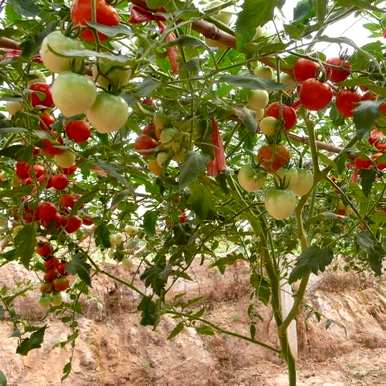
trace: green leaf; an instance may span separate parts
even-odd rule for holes
[[[327,14],[327,10],[328,4],[329,3],[324,0],[315,0],[315,7],[316,15],[318,19],[319,24],[322,25]]]
[[[7,386],[7,380],[5,375],[0,369],[0,386]]]
[[[184,323],[182,322],[181,322],[176,325],[176,326],[171,332],[168,337],[169,340],[174,338],[176,336],[183,331],[184,327]]]
[[[97,246],[101,247],[101,249],[111,248],[110,235],[110,231],[107,225],[103,223],[97,226],[94,233],[95,242]]]
[[[228,266],[232,265],[237,261],[243,259],[243,256],[240,254],[230,254],[222,258],[218,259],[210,265],[211,268],[216,267],[217,267],[222,274],[224,274],[227,267]]]
[[[212,327],[205,325],[204,326],[200,326],[195,328],[198,334],[204,335],[208,335],[211,336],[215,335],[215,333]]]
[[[266,305],[268,305],[269,299],[270,301],[271,291],[270,284],[268,280],[264,277],[258,273],[254,271],[251,275],[250,282],[252,286],[255,290],[256,295],[261,302]]]
[[[71,361],[69,362],[64,366],[63,371],[63,375],[61,379],[62,382],[69,376],[72,370],[72,365]]]
[[[4,307],[0,305],[0,320],[1,322],[4,318],[5,312]]]
[[[364,169],[360,170],[361,184],[362,189],[365,196],[368,197],[370,194],[373,184],[375,181],[377,172],[376,172],[375,168],[370,168],[372,169]]]
[[[68,57],[84,57],[86,58],[91,57],[107,59],[113,61],[124,64],[128,61],[127,57],[122,55],[117,55],[85,49],[73,49],[61,50],[60,52],[54,51],[49,45],[49,49],[59,56]]]
[[[156,225],[158,217],[158,213],[155,211],[147,211],[144,215],[143,223],[143,227],[146,234],[150,236],[154,235],[156,231]]]
[[[281,90],[286,88],[285,84],[278,83],[271,80],[262,79],[255,76],[249,75],[234,75],[236,76],[228,75],[224,75],[218,80],[229,83],[235,86],[250,89],[263,89],[268,91]]]
[[[359,246],[366,254],[367,259],[370,266],[376,275],[380,276],[382,274],[382,270],[383,260],[386,255],[386,252],[382,246],[378,241],[373,239],[372,235],[368,231],[363,231],[356,236],[356,239]]]
[[[25,267],[28,268],[29,264],[34,252],[36,244],[36,229],[34,224],[27,224],[18,232],[16,236],[14,241],[15,245],[15,256],[20,258],[20,260]]]
[[[299,257],[296,264],[289,277],[289,284],[291,284],[302,278],[305,275],[311,272],[317,275],[319,271],[323,272],[328,265],[332,262],[333,258],[333,252],[331,249],[327,248],[322,249],[316,246],[311,246],[303,251]]]
[[[294,21],[308,19],[314,16],[315,16],[315,10],[311,0],[303,0],[299,2],[295,5],[294,12]]]
[[[237,48],[243,52],[247,45],[254,37],[256,32],[256,28],[263,25],[273,18],[274,8],[283,2],[279,0],[273,0],[269,1],[265,0],[244,0],[241,11],[238,16],[236,24],[236,42]]]
[[[46,326],[45,326],[41,328],[32,333],[30,337],[28,338],[23,339],[18,346],[16,352],[21,355],[27,355],[29,351],[33,350],[34,349],[40,348],[43,341],[46,328]]]
[[[3,127],[5,128],[0,128],[0,135],[12,134],[16,133],[20,133],[27,132],[28,130],[24,128],[18,127]]]
[[[116,26],[107,26],[107,25],[88,22],[87,25],[99,32],[100,32],[110,37],[114,37],[118,35],[132,36],[133,34],[132,30],[127,26],[123,24],[120,24]]]
[[[8,0],[8,4],[12,6],[15,11],[16,12],[20,15],[28,17],[33,17],[38,15],[39,13],[39,8],[36,4],[36,0]]]
[[[373,127],[375,121],[380,115],[378,107],[379,107],[379,103],[372,101],[365,101],[360,103],[358,107],[354,110],[354,123],[356,127],[357,133],[362,137],[368,133]]]
[[[160,305],[158,301],[157,302],[153,301],[150,297],[146,296],[144,297],[143,297],[138,307],[138,310],[141,311],[141,322],[140,320],[141,325],[146,326],[148,325],[155,326],[159,323],[160,317]]]
[[[186,160],[182,166],[179,181],[180,188],[184,188],[190,184],[200,176],[205,170],[207,166],[209,160],[209,156],[202,153],[196,152],[189,152]]]
[[[5,148],[0,151],[0,155],[3,156],[18,160],[22,160],[28,162],[32,161],[32,147],[28,146],[20,145],[12,145],[10,146]]]
[[[92,286],[91,282],[90,273],[91,266],[87,263],[86,256],[79,253],[78,253],[73,256],[71,261],[67,267],[66,268],[66,272],[68,272],[72,274],[77,274],[82,281],[90,287]]]
[[[207,188],[204,184],[197,183],[190,187],[191,193],[188,202],[190,204],[191,208],[200,219],[207,219],[213,207],[213,203],[212,200],[211,195]]]

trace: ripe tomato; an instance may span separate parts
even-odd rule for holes
[[[317,75],[320,67],[318,63],[309,59],[299,58],[296,63],[294,67],[293,72],[294,77],[297,82],[303,82],[308,79],[311,78],[316,78]]]
[[[148,155],[153,153],[155,148],[158,146],[158,142],[154,139],[147,135],[142,135],[138,137],[137,138],[134,145],[135,150],[144,155]]]
[[[48,242],[42,242],[44,243],[39,243],[36,249],[36,253],[40,256],[45,257],[51,256],[53,252],[53,248],[51,244]]]
[[[351,72],[351,65],[346,61],[345,60],[338,57],[334,57],[336,58],[331,58],[327,60],[325,67],[326,71],[327,79],[333,82],[340,82],[346,80],[349,76]]]
[[[361,100],[362,101],[372,101],[376,100],[377,96],[371,91],[367,91],[362,95]]]
[[[269,95],[267,91],[263,90],[252,90],[250,93],[248,101],[248,107],[253,110],[256,111],[263,109],[268,105],[269,101]]]
[[[86,26],[86,24],[92,20],[92,0],[75,0],[71,9],[71,20],[74,25],[82,26]],[[120,20],[118,12],[110,5],[106,4],[104,0],[96,0],[96,22],[99,24],[103,24],[109,26],[113,26],[118,25]],[[89,28],[85,28],[81,34],[81,38],[87,41],[95,41],[95,36],[93,30]],[[108,37],[102,33],[98,32],[98,37],[100,41],[105,41]]]
[[[46,223],[50,223],[50,222],[55,220],[57,215],[57,210],[55,205],[49,202],[42,202],[38,204],[36,215],[38,220],[39,220]]]
[[[66,270],[66,263],[64,262],[60,262],[57,267],[58,272],[62,275],[67,275]]]
[[[59,292],[64,291],[69,288],[69,282],[67,278],[65,278],[61,277],[63,278],[58,278],[53,281],[53,286],[55,290],[55,291]]]
[[[96,65],[92,67],[92,72],[95,83],[96,82],[105,89],[111,88],[119,90],[120,89],[128,84],[131,76],[131,70],[128,66],[123,63],[106,59],[100,59],[97,66]]]
[[[381,152],[380,152],[373,155],[372,158],[377,168],[382,171],[385,169],[386,169],[386,154]]]
[[[36,165],[33,165],[32,169],[34,177],[37,177],[35,178],[39,179],[45,175],[45,170],[44,166],[38,164],[34,164]]]
[[[349,117],[353,116],[353,111],[361,100],[361,96],[357,93],[353,91],[347,90],[341,90],[343,91],[339,91],[336,97],[336,106],[338,110],[343,117]]]
[[[188,217],[184,211],[181,211],[181,212],[178,217],[178,220],[180,224],[183,224],[188,221]]]
[[[39,127],[43,130],[49,130],[51,125],[55,123],[55,118],[48,112],[46,111],[41,114],[40,113],[39,122]]]
[[[49,283],[54,281],[58,276],[58,272],[57,269],[54,268],[47,271],[44,275],[44,281],[49,282]]]
[[[59,260],[57,258],[53,257],[49,258],[50,259],[45,260],[44,264],[45,268],[47,271],[55,269],[57,269],[57,268],[59,264]]]
[[[54,160],[57,166],[64,169],[65,168],[69,168],[75,165],[76,160],[76,156],[75,155],[72,151],[68,150],[64,151],[61,152],[61,153],[54,156]]]
[[[31,172],[31,165],[24,161],[17,161],[16,163],[15,170],[17,177],[18,177],[23,180],[29,177]]]
[[[50,86],[48,84],[40,82],[35,82],[37,83],[34,83],[29,86],[30,96],[30,101],[33,107],[40,106],[45,108],[46,107],[53,107],[54,105],[53,96],[52,98],[51,90]]]
[[[307,109],[316,111],[320,110],[324,108],[328,105],[331,100],[333,95],[332,91],[330,87],[327,83],[323,83],[315,79],[312,78],[305,81],[302,85],[300,89],[299,97],[302,104]]]
[[[372,161],[367,157],[362,155],[358,155],[354,160],[354,165],[356,169],[368,169],[372,167]]]
[[[77,168],[77,167],[78,166],[74,165],[72,166],[71,166],[67,168],[62,168],[63,173],[67,175],[72,175],[76,172]]]
[[[87,226],[90,226],[94,224],[94,220],[92,218],[88,216],[84,216],[82,222],[83,220],[83,224]]]
[[[64,116],[69,117],[84,113],[92,106],[96,99],[97,94],[94,82],[85,76],[69,72],[64,72],[59,75],[54,82],[52,89],[52,93],[55,104],[57,106]]]
[[[76,40],[66,37],[59,31],[54,31],[48,35],[43,39],[42,44],[40,50],[40,55],[43,63],[45,67],[51,71],[56,73],[60,73],[66,71],[71,70],[72,62],[74,65],[79,67],[81,63],[81,59],[75,59],[58,55],[68,50],[79,50],[84,49],[84,45],[80,41]]]
[[[379,108],[379,112],[384,115],[386,115],[386,103],[382,103],[381,105],[380,103],[378,110]]]
[[[155,136],[155,125],[153,123],[149,123],[143,130],[143,134],[150,137],[154,138]]]
[[[383,131],[377,130],[378,129],[373,129],[371,132],[368,140],[370,144],[371,144],[377,149],[383,152],[385,152],[386,150],[386,136]]]
[[[86,142],[91,135],[91,130],[89,125],[86,121],[82,120],[75,120],[67,123],[65,127],[65,131],[69,139],[70,139],[79,144],[82,144]]]
[[[67,233],[73,233],[77,231],[80,227],[82,223],[82,220],[77,216],[69,216],[65,221],[64,225],[64,229],[65,229]]]
[[[50,140],[46,139],[45,138],[42,142],[42,150],[45,155],[50,156],[54,156],[62,153],[64,151],[61,149],[56,147]]]
[[[266,193],[265,202],[265,207],[267,211],[274,219],[279,220],[283,220],[288,218],[294,213],[297,203],[296,197],[292,191],[276,189],[272,189]]]
[[[245,191],[250,192],[255,192],[260,189],[261,189],[265,182],[266,178],[266,173],[257,173],[255,169],[248,165],[244,165],[240,170],[238,174],[238,181],[240,185]]]
[[[269,116],[268,116],[264,118],[259,122],[259,127],[263,134],[270,136],[274,135],[277,132],[279,124],[279,120],[276,118]]]
[[[267,107],[265,111],[265,116],[270,116],[278,119],[283,121],[283,124],[286,131],[288,131],[296,125],[297,119],[296,111],[291,107],[284,104],[280,104],[279,102],[274,102]]]
[[[50,186],[58,190],[63,190],[68,186],[69,182],[68,177],[64,174],[59,174],[52,176],[50,179]]]
[[[72,194],[63,194],[59,199],[59,204],[60,206],[65,208],[69,208],[73,209],[76,203],[79,199],[79,196]]]
[[[257,159],[263,168],[268,172],[273,173],[280,169],[288,163],[290,159],[290,154],[286,147],[282,145],[274,144],[266,145],[260,148],[257,157]]]
[[[126,102],[123,98],[104,92],[99,92],[95,101],[95,102],[86,114],[89,121],[98,132],[103,134],[106,133],[110,133],[118,130],[126,124],[129,114],[128,106]]]

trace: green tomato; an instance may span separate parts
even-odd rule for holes
[[[265,207],[267,211],[274,219],[279,220],[283,220],[287,219],[294,213],[297,203],[296,197],[292,191],[275,189],[272,189],[266,193],[265,203]]]
[[[52,88],[52,94],[55,105],[56,105],[65,117],[69,117],[85,113],[93,104],[95,102],[97,94],[96,87],[92,80],[85,76],[69,72],[61,73],[54,82]]]
[[[80,50],[84,49],[84,45],[80,41],[65,37],[60,31],[54,31],[48,35],[43,39],[42,44],[40,49],[40,53],[44,66],[52,72],[59,73],[70,70],[73,62],[78,68],[82,61],[80,58],[75,59],[70,57],[64,57],[57,54],[64,53],[69,50]]]
[[[263,134],[270,136],[274,135],[276,133],[279,126],[279,121],[278,119],[273,117],[267,116],[262,119],[259,124],[259,127]]]
[[[265,113],[265,109],[262,108],[262,109],[255,110],[256,122],[259,123],[263,118]]]
[[[5,107],[8,113],[13,116],[14,115],[18,112],[24,111],[23,110],[23,103],[19,101],[10,101],[8,102],[7,102]]]
[[[292,187],[296,185],[297,183],[298,178],[298,174],[297,169],[289,169],[281,168],[276,172],[274,177],[276,182],[283,187],[292,191]]]
[[[249,108],[256,111],[263,109],[268,105],[269,101],[269,95],[267,91],[265,90],[252,90],[249,96],[248,105]]]
[[[54,161],[56,165],[62,168],[68,168],[74,165],[75,165],[76,160],[76,156],[75,155],[72,151],[68,150],[66,150],[59,154],[54,156]]]
[[[56,293],[51,296],[51,306],[55,307],[56,306],[60,306],[62,303],[62,298],[60,293]]]
[[[167,152],[159,152],[157,155],[156,160],[158,165],[162,168],[164,168],[169,158],[169,156]]]
[[[118,233],[110,235],[110,242],[112,247],[117,247],[123,244],[124,240],[124,236],[120,233]]]
[[[261,67],[257,67],[254,71],[255,75],[260,78],[263,79],[268,80],[272,80],[273,78],[273,72],[271,68],[267,66],[263,66]]]
[[[138,228],[131,225],[127,225],[124,229],[124,230],[128,236],[134,236],[138,234],[139,230]]]
[[[313,186],[314,181],[314,177],[312,172],[306,170],[298,169],[297,171],[296,169],[297,178],[289,185],[289,189],[293,191],[297,196],[303,196],[310,192]]]
[[[129,112],[127,103],[123,98],[104,92],[99,92],[95,101],[95,102],[86,114],[89,121],[98,132],[104,134],[116,131],[123,127],[126,123],[129,116]]]
[[[164,148],[168,149],[169,148],[175,147],[175,146],[178,141],[179,144],[179,131],[175,128],[168,128],[163,130],[162,131],[160,137],[160,142]]]
[[[122,66],[122,63],[106,59],[100,59],[97,65],[92,66],[92,72],[94,80],[102,87],[106,89],[110,86],[114,89],[120,89],[128,84],[131,76],[131,69],[126,67]]]
[[[240,185],[245,191],[250,192],[255,192],[260,189],[261,189],[265,182],[266,178],[266,173],[257,173],[250,165],[244,165],[240,170],[238,174],[238,180]]]

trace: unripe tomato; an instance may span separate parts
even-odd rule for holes
[[[158,164],[156,160],[152,160],[148,162],[148,169],[154,174],[158,176],[160,176],[162,173],[162,169],[159,164]]]
[[[260,189],[261,189],[265,182],[266,178],[266,174],[261,172],[257,173],[255,169],[248,165],[244,165],[240,170],[238,174],[238,181],[240,185],[245,191],[250,192],[255,192]]]
[[[59,292],[64,291],[69,288],[69,280],[66,278],[65,278],[61,277],[63,278],[58,278],[53,281],[53,286],[55,290],[55,291]]]
[[[335,58],[331,58],[327,60],[327,65],[325,66],[327,78],[328,79],[333,82],[340,82],[346,80],[349,76],[351,72],[351,66],[348,62],[343,59],[337,57]]]
[[[47,111],[46,111],[39,115],[39,127],[43,130],[50,130],[51,125],[55,123],[55,118]]]
[[[266,145],[260,148],[257,157],[257,159],[263,168],[268,172],[273,173],[283,167],[288,163],[290,159],[290,155],[288,149],[282,145],[276,144],[272,144],[270,145]]]
[[[341,90],[343,91],[339,91],[336,97],[336,106],[340,114],[344,117],[349,117],[353,116],[353,111],[361,100],[361,96],[357,93],[353,91],[347,90]]]
[[[257,109],[259,110],[255,110],[256,122],[259,123],[264,116],[265,114],[265,109]]]
[[[66,37],[59,31],[54,31],[48,35],[43,39],[42,44],[40,49],[40,53],[44,66],[51,71],[55,73],[59,73],[71,70],[72,63],[78,67],[81,63],[81,59],[75,59],[58,55],[61,53],[65,53],[69,50],[79,50],[84,49],[84,45],[80,41],[76,40]]]
[[[323,83],[315,79],[311,78],[303,82],[301,86],[299,95],[302,105],[307,109],[316,111],[320,110],[324,108],[329,104],[331,100],[333,95],[332,91],[330,87],[327,83]]]
[[[248,105],[249,108],[256,111],[263,109],[268,105],[269,101],[269,95],[267,91],[265,90],[252,90],[249,96]]]
[[[53,248],[51,244],[48,242],[42,242],[44,243],[39,243],[36,249],[36,253],[40,256],[45,257],[51,256],[53,252]]]
[[[157,163],[158,164],[160,168],[164,168],[169,158],[169,154],[166,152],[159,152],[157,155],[156,159]]]
[[[91,130],[89,125],[86,121],[82,120],[75,120],[68,122],[65,126],[65,131],[69,139],[70,139],[79,144],[82,144],[86,142],[91,135]]]
[[[296,184],[298,177],[297,169],[293,168],[288,169],[284,168],[280,168],[275,174],[274,177],[275,181],[281,188],[285,189],[292,190],[291,187]]]
[[[73,233],[77,231],[80,227],[82,224],[82,220],[77,216],[69,216],[65,221],[64,225],[64,229],[65,229],[67,233]]]
[[[31,172],[31,165],[24,161],[17,161],[16,163],[15,170],[17,177],[21,179],[25,179],[29,177]]]
[[[161,142],[163,148],[168,149],[174,147],[172,146],[176,144],[176,142],[179,142],[180,132],[175,128],[167,128],[162,131],[160,137],[160,144]]]
[[[85,76],[69,72],[64,72],[59,75],[54,82],[52,89],[53,98],[56,106],[57,106],[64,116],[69,117],[84,113],[92,106],[96,99],[97,95],[96,88],[94,82]]]
[[[255,75],[260,78],[263,79],[268,80],[272,80],[273,78],[273,72],[271,68],[267,66],[263,66],[259,67],[256,67],[254,71]]]
[[[8,102],[7,102],[5,107],[8,113],[13,116],[14,115],[18,112],[20,112],[24,110],[23,103],[20,101],[10,101]]]
[[[49,269],[44,275],[44,281],[51,283],[52,282],[58,277],[58,271],[55,269]]]
[[[269,116],[267,116],[261,120],[259,124],[259,127],[263,134],[270,136],[274,135],[278,131],[279,125],[279,120],[276,118]]]
[[[294,67],[293,74],[297,82],[303,82],[311,78],[316,78],[320,67],[318,63],[309,59],[299,58],[296,63]]]
[[[52,270],[56,270],[59,264],[59,260],[57,258],[53,257],[49,258],[50,259],[45,260],[44,265],[45,269],[48,271]]]
[[[46,107],[53,107],[54,105],[53,97],[51,93],[51,89],[49,85],[45,83],[39,82],[35,82],[37,83],[34,83],[29,86],[30,94],[30,101],[33,107],[40,106],[45,108]]]
[[[265,207],[267,211],[274,219],[279,220],[284,220],[290,217],[294,213],[297,203],[296,197],[292,191],[275,189],[273,189],[267,192],[265,200]]]
[[[68,177],[64,174],[59,174],[52,176],[50,179],[50,186],[58,190],[63,190],[68,186],[69,182]]]
[[[313,187],[314,179],[313,173],[309,171],[300,169],[295,170],[296,176],[297,177],[291,180],[288,188],[296,195],[300,197],[305,195],[309,193]]]
[[[40,292],[43,294],[48,294],[52,292],[53,291],[53,287],[52,287],[51,283],[43,283],[40,288]],[[43,297],[40,301],[41,305],[46,306],[50,305],[48,304],[50,303],[44,304],[46,303],[42,301]]]
[[[127,225],[124,229],[127,234],[127,235],[131,236],[135,236],[138,232],[139,231],[138,228],[135,227],[131,225]]]
[[[158,146],[158,142],[152,138],[146,135],[142,135],[138,137],[137,138],[134,145],[135,150],[144,155],[147,155],[153,153],[155,148]]]
[[[265,116],[270,116],[278,119],[283,121],[283,125],[286,131],[288,131],[296,125],[297,119],[296,111],[291,107],[284,104],[280,104],[279,102],[274,102],[267,107],[265,112]]]
[[[129,114],[128,106],[126,102],[123,98],[104,92],[99,92],[95,101],[95,102],[87,112],[86,114],[89,121],[98,132],[104,134],[113,132],[118,130],[126,124]]]
[[[115,248],[116,247],[122,245],[124,241],[124,236],[120,233],[110,234],[110,242],[111,246]]]
[[[61,153],[54,156],[54,161],[56,165],[62,168],[69,168],[75,165],[76,160],[76,156],[75,155],[72,151],[68,150],[64,151],[61,152]]]
[[[48,223],[55,220],[56,219],[57,211],[56,207],[53,203],[49,202],[40,202],[37,208],[36,216],[38,220]]]
[[[92,67],[92,72],[94,80],[98,84],[105,89],[111,87],[118,90],[126,86],[129,82],[131,75],[131,69],[119,62],[106,59],[100,59],[97,67],[96,65]]]

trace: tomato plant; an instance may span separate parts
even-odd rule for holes
[[[233,1],[153,1],[55,0],[55,13],[50,2],[39,0],[0,1],[0,206],[2,241],[0,267],[13,261],[36,273],[30,287],[40,287],[41,303],[52,317],[58,316],[71,329],[65,344],[75,346],[80,330],[76,320],[82,316],[81,299],[88,296],[95,275],[106,275],[137,294],[141,325],[156,327],[164,315],[171,315],[176,324],[171,338],[190,326],[205,334],[227,333],[272,351],[288,364],[289,385],[296,385],[296,342],[287,335],[289,326],[302,321],[303,302],[311,275],[330,269],[358,270],[381,276],[385,251],[385,205],[384,191],[386,107],[384,27],[386,23],[381,1],[300,1],[287,16],[288,2],[255,0]],[[189,301],[189,295],[171,301],[170,292],[181,279],[189,280],[190,267],[198,260],[205,268],[223,271],[239,260],[249,269],[251,294],[246,312],[250,328],[235,334],[205,319],[205,304]],[[13,294],[0,294],[0,305],[12,318],[23,354],[40,346],[46,323],[42,320],[38,339],[29,324],[10,310]],[[278,333],[278,343],[271,344],[257,334],[255,308],[260,302],[271,307]],[[363,26],[369,31],[369,42],[359,47],[350,36],[334,36],[334,27],[349,17],[368,20]],[[118,264],[134,264],[136,269],[122,278],[103,261],[106,257]],[[282,283],[293,292],[294,303],[290,309],[284,309]],[[70,376],[72,355],[62,377]]]

